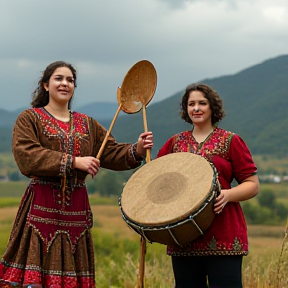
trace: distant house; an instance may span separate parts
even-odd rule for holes
[[[259,175],[259,180],[263,182],[276,183],[280,183],[281,181],[285,181],[280,177],[282,176],[276,175]]]
[[[9,180],[10,179],[6,176],[2,175],[0,175],[0,180],[1,182],[5,182]]]

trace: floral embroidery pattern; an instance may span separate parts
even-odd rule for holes
[[[176,135],[174,141],[173,153],[178,152],[189,152],[203,156],[210,161],[216,155],[226,159],[233,133],[226,130],[224,134],[222,130],[216,128],[216,129],[206,140],[204,146],[203,143],[198,144],[193,138],[191,131],[186,131]]]
[[[208,246],[210,250],[215,250],[213,251],[217,250],[217,242],[214,236],[213,237],[211,241],[208,245]]]
[[[41,123],[43,128],[43,133],[48,137],[55,137],[61,139],[61,147],[62,151],[70,155],[79,156],[81,148],[79,138],[83,137],[87,137],[89,134],[88,116],[77,112],[70,112],[71,122],[63,122],[56,119],[43,108],[34,108],[29,111],[35,114]],[[68,135],[71,130],[71,136]]]
[[[18,287],[22,287],[22,283],[34,287],[35,284],[41,285],[41,287],[60,287],[73,288],[77,287],[88,288],[95,288],[95,284],[94,275],[88,272],[90,271],[77,273],[73,272],[53,271],[49,270],[49,271],[41,269],[41,267],[34,265],[10,265],[10,268],[7,263],[3,262],[0,265],[0,271],[5,271],[6,275],[10,275],[10,279],[13,279],[13,282],[9,281],[0,280],[0,287],[7,288]],[[7,267],[3,265],[6,263]]]
[[[239,238],[238,240],[236,236],[233,244],[233,249],[237,251],[242,251],[243,249],[243,248],[239,240]]]

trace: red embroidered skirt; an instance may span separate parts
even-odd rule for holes
[[[72,193],[62,192],[59,186],[50,183],[32,183],[28,187],[22,199],[18,213],[12,230],[7,248],[0,264],[0,287],[27,287],[80,288],[95,288],[95,275],[94,252],[92,237],[90,230],[92,226],[92,215],[88,199],[86,187],[75,187]]]

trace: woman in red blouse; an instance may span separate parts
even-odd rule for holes
[[[187,87],[182,99],[181,110],[181,118],[186,122],[192,124],[192,131],[185,131],[171,137],[159,151],[157,157],[161,157],[170,153],[189,152],[203,156],[214,165],[217,170],[221,190],[220,195],[216,198],[214,207],[215,217],[211,226],[203,235],[183,247],[177,246],[167,246],[167,254],[172,256],[173,271],[177,288],[200,288],[205,287],[216,288],[242,288],[242,256],[248,254],[248,243],[246,222],[239,202],[250,199],[258,193],[259,185],[258,177],[256,175],[257,169],[253,161],[250,151],[242,139],[237,134],[218,128],[217,124],[225,115],[222,105],[222,101],[216,91],[203,84],[194,84]],[[234,178],[239,184],[235,187],[230,186]]]

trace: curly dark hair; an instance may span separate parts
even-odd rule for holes
[[[219,122],[225,117],[225,113],[223,109],[223,106],[222,101],[218,93],[207,85],[203,84],[194,84],[187,86],[187,87],[183,96],[182,95],[181,109],[180,113],[181,117],[184,121],[188,123],[193,124],[193,123],[189,116],[187,111],[188,99],[191,91],[195,91],[195,90],[203,92],[205,97],[209,102],[211,111],[212,112],[211,119],[212,125],[214,125]]]
[[[32,94],[32,100],[31,105],[33,108],[37,108],[46,106],[49,102],[49,94],[44,88],[44,84],[50,83],[49,82],[49,80],[52,75],[57,68],[62,67],[66,67],[70,69],[73,75],[74,81],[74,85],[75,89],[77,86],[76,82],[77,76],[76,69],[70,64],[66,62],[62,61],[56,61],[47,66],[42,76],[39,80],[38,82],[38,86],[34,91]],[[72,98],[71,98],[68,103],[68,109],[71,109],[71,104]]]

